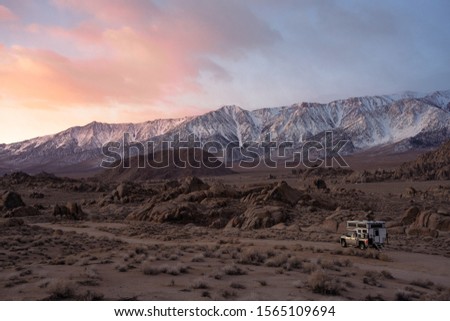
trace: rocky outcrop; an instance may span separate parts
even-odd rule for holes
[[[418,208],[414,206],[409,208],[408,208],[403,215],[401,219],[401,224],[405,225],[409,225],[413,223],[416,219],[420,212],[419,208]]]
[[[0,211],[1,209],[5,210],[9,210],[17,208],[25,205],[21,197],[18,193],[11,191],[5,191],[0,197]]]
[[[273,226],[277,224],[286,222],[288,217],[286,209],[282,207],[278,206],[252,206],[247,209],[243,214],[235,217],[231,219],[227,226],[228,227],[237,227],[245,230],[249,229],[253,229],[268,228]]]
[[[57,217],[75,220],[80,220],[85,219],[87,215],[85,214],[80,205],[75,202],[69,202],[65,205],[58,205],[60,204],[55,205],[53,213],[54,216]]]

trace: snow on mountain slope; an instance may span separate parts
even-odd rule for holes
[[[427,142],[450,138],[450,90],[423,94],[408,92],[392,95],[365,97],[355,97],[331,102],[327,104],[307,103],[249,111],[237,106],[226,106],[199,116],[177,119],[156,120],[135,124],[110,124],[95,122],[82,126],[73,127],[54,135],[49,135],[11,144],[0,144],[0,168],[7,168],[11,170],[34,168],[62,167],[90,161],[95,164],[99,164],[101,155],[100,149],[103,144],[112,141],[122,142],[124,133],[128,133],[134,141],[154,141],[172,140],[176,134],[185,139],[192,133],[203,142],[216,141],[224,145],[230,142],[244,143],[249,141],[260,142],[269,134],[276,142],[291,141],[299,144],[312,137],[331,130],[351,140],[352,144],[358,151],[385,144],[393,144],[419,136],[426,137]]]

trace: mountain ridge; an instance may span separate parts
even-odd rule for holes
[[[122,141],[124,133],[129,133],[132,140],[139,141],[153,140],[159,142],[166,140],[171,141],[176,135],[185,140],[191,133],[203,141],[216,141],[222,144],[239,141],[239,146],[248,141],[261,142],[269,133],[275,142],[292,141],[300,146],[303,142],[324,132],[331,130],[350,140],[356,151],[386,144],[400,144],[403,149],[414,148],[412,141],[422,139],[428,145],[437,145],[450,136],[450,90],[422,94],[407,92],[390,95],[354,97],[337,100],[327,103],[297,103],[289,106],[267,107],[250,111],[235,105],[227,105],[201,115],[174,119],[161,119],[137,123],[126,123],[112,124],[94,121],[84,126],[76,126],[52,135],[48,135],[9,144],[0,144],[0,168],[7,168],[11,170],[48,170],[70,166],[82,163],[95,163],[101,155],[100,149],[102,145],[110,141]]]

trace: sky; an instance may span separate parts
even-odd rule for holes
[[[9,143],[57,132],[72,126],[98,121],[115,123],[144,121],[161,118],[175,118],[201,114],[224,105],[237,105],[247,109],[288,105],[299,102],[327,102],[348,97],[394,93],[406,90],[425,92],[450,88],[450,2],[446,0],[363,1],[355,0],[111,0],[0,0],[0,143]]]

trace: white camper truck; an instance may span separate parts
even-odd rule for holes
[[[387,241],[387,232],[384,221],[369,221],[365,220],[363,221],[347,221],[347,230],[348,232],[340,237],[340,242],[342,247],[353,246],[365,249],[370,246],[381,249]]]

